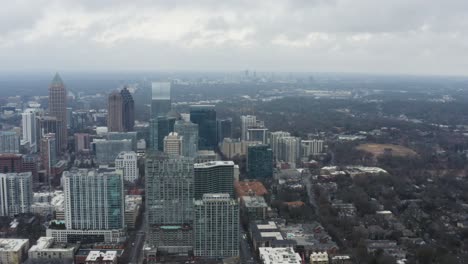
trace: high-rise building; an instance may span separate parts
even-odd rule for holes
[[[281,147],[280,146],[280,142],[281,138],[285,137],[289,137],[292,135],[288,132],[281,131],[277,131],[275,132],[271,132],[270,135],[270,145],[273,152],[274,159],[276,160],[280,160],[282,157],[283,156]]]
[[[86,133],[76,133],[74,134],[75,144],[74,142],[75,148],[75,153],[88,151],[90,150],[90,134]]]
[[[256,116],[252,115],[244,115],[242,116],[241,117],[241,139],[242,141],[246,141],[247,139],[247,132],[248,128],[253,126],[257,126],[257,121]]]
[[[138,162],[137,154],[133,151],[123,151],[125,152],[120,152],[116,159],[115,160],[115,165],[116,169],[122,170],[123,174],[123,177],[125,181],[134,182],[138,179],[139,175]]]
[[[147,219],[147,243],[160,252],[186,254],[192,249],[193,237],[193,232],[192,228],[193,220],[193,200],[194,166],[192,158],[182,157],[170,157],[166,154],[160,153],[150,153],[146,160],[145,180],[145,184]]]
[[[20,138],[16,132],[12,131],[0,131],[0,153],[19,153],[20,147]]]
[[[155,119],[160,116],[166,116],[171,110],[171,82],[152,82],[152,89],[151,112],[151,118]]]
[[[122,140],[126,139],[131,140],[132,144],[132,149],[133,151],[137,151],[137,147],[138,137],[137,132],[133,132],[109,132],[106,134],[106,138],[109,140]]]
[[[50,133],[43,136],[40,143],[40,150],[41,148],[40,157],[42,166],[46,171],[48,181],[50,184],[50,175],[52,167],[57,163],[57,158],[56,141],[55,134],[51,133]]]
[[[225,138],[221,144],[220,147],[221,151],[226,158],[231,159],[235,157],[236,156],[246,155],[248,147],[251,146],[261,144],[261,142],[253,141],[242,141],[238,139]]]
[[[67,92],[64,84],[61,78],[57,72],[50,85],[49,90],[49,115],[57,118],[62,124],[59,131],[57,131],[57,140],[60,140],[59,147],[60,147],[59,151],[65,151],[67,148],[67,143],[68,139],[67,132],[67,109]]]
[[[216,113],[214,105],[192,105],[190,108],[190,121],[198,125],[199,131],[199,150],[213,150],[217,146],[216,127]]]
[[[250,178],[260,179],[265,178],[271,178],[273,174],[273,155],[271,150],[268,145],[257,145],[253,146],[249,146],[247,154],[247,172]]]
[[[229,194],[205,194],[201,200],[194,201],[195,215],[194,231],[195,231],[194,255],[198,257],[207,258],[223,258],[239,256],[239,206],[237,201],[230,198]]]
[[[164,151],[164,138],[170,133],[174,131],[174,127],[176,119],[172,117],[163,116],[159,116],[159,117],[151,119],[149,123],[150,129],[150,149],[153,150]]]
[[[107,123],[108,131],[111,132],[119,132],[124,131],[123,118],[123,99],[121,93],[117,92],[118,91],[114,91],[109,95],[108,100],[108,114]]]
[[[65,201],[65,223],[67,229],[90,230],[104,230],[121,229],[125,228],[124,223],[124,200],[123,181],[122,176],[114,171],[103,171],[80,169],[81,170],[65,171],[63,174],[63,178]]]
[[[302,156],[304,157],[308,157],[311,155],[315,155],[319,154],[323,152],[324,145],[324,141],[322,140],[312,139],[314,140],[303,140],[302,143]]]
[[[55,117],[49,116],[40,116],[42,117],[37,117],[37,127],[38,129],[37,138],[39,142],[45,134],[55,134],[56,144],[55,148],[57,153],[60,153],[60,150],[63,149],[61,145],[63,142],[61,139],[62,133],[61,135],[63,124],[63,122],[59,120]],[[42,150],[39,147],[40,151]]]
[[[177,120],[175,123],[174,128],[174,132],[178,133],[183,138],[182,145],[182,155],[188,157],[195,157],[197,153],[198,149],[198,125],[191,122],[187,122],[182,120]]]
[[[218,144],[223,141],[224,138],[231,138],[232,136],[232,118],[228,118],[224,119],[218,119],[217,122],[217,136]]]
[[[123,151],[132,151],[132,141],[127,139],[122,140],[96,140],[93,142],[96,156],[96,160],[98,164],[108,164],[114,162],[119,153]]]
[[[252,126],[247,129],[247,141],[258,141],[262,143],[263,144],[268,144],[268,129],[264,127],[260,127]]]
[[[25,172],[21,173],[8,173],[6,174],[0,173],[0,216],[13,216],[17,214],[24,213],[29,213],[31,205],[33,201],[33,194],[32,187],[33,183],[32,176],[31,172]]]
[[[135,117],[135,110],[134,101],[132,96],[127,87],[124,87],[120,92],[122,99],[122,117],[123,127],[124,131],[133,131],[134,129]]]
[[[286,162],[295,167],[296,162],[300,159],[301,155],[301,138],[297,137],[282,137],[279,142],[280,143],[279,145],[281,149],[281,155],[278,160]]]
[[[37,145],[36,118],[36,109],[26,109],[22,114],[22,139],[27,142],[28,142],[32,152],[37,152]]]
[[[183,137],[179,136],[176,132],[172,132],[164,138],[164,152],[169,155],[174,155],[178,156],[182,155],[183,151],[183,146],[182,141],[183,143]]]
[[[0,172],[3,173],[16,173],[23,172],[23,158],[21,154],[13,154],[7,153],[9,154],[0,154]]]
[[[196,163],[194,166],[194,194],[196,200],[202,199],[203,195],[209,193],[227,193],[233,197],[234,197],[234,162],[230,161],[212,161],[214,162]]]

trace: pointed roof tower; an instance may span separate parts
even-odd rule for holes
[[[50,86],[55,87],[59,87],[64,86],[64,84],[60,76],[57,71],[54,77],[50,85]]]

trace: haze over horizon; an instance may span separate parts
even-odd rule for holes
[[[130,3],[126,1],[11,1],[3,3],[0,12],[0,56],[2,60],[0,71],[130,71],[147,70],[170,71],[238,71],[244,69],[254,69],[258,71],[291,72],[346,72],[429,75],[467,75],[468,63],[465,54],[468,49],[468,19],[465,15],[468,10],[468,2],[460,0],[437,1],[411,0],[378,1],[366,0],[254,1],[184,1],[137,1]]]

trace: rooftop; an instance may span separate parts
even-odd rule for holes
[[[210,162],[198,163],[194,164],[194,168],[207,168],[219,166],[234,166],[234,162],[232,161],[208,161]]]
[[[278,248],[263,247],[259,248],[259,253],[260,257],[264,264],[300,264],[301,262],[301,258],[299,254],[295,252],[292,248]]]
[[[13,251],[17,251],[21,249],[24,245],[28,243],[28,239],[0,239],[0,251],[9,252]]]
[[[108,251],[104,252],[100,251],[90,251],[86,259],[86,262],[91,261],[95,261],[97,262],[98,260],[107,261],[111,261],[116,259],[117,255],[117,251]]]
[[[268,207],[268,206],[263,196],[242,196],[242,199],[244,203],[245,207],[250,207],[250,208],[254,207],[261,208]]]

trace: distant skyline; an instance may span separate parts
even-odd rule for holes
[[[98,1],[44,0],[21,0],[3,2],[0,11],[0,72],[43,71],[195,71],[237,71],[248,69],[264,72],[334,72],[433,75],[468,75],[468,0],[398,0],[386,1],[364,0],[224,1],[207,0],[195,1],[182,0],[160,1],[143,0],[139,1],[107,0]]]

